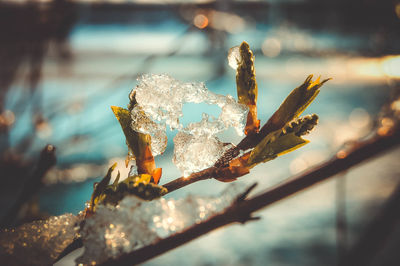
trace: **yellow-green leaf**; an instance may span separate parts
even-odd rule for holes
[[[284,101],[279,108],[274,114],[271,119],[280,123],[281,124],[285,124],[297,117],[308,107],[318,94],[320,92],[319,88],[326,82],[331,79],[326,79],[321,82],[319,77],[316,81],[312,81],[313,75],[309,75],[302,85],[293,90]]]
[[[111,108],[119,122],[125,135],[128,147],[130,148],[135,158],[143,158],[145,150],[150,146],[151,140],[151,136],[147,134],[140,133],[135,131],[131,128],[132,119],[129,110],[119,107],[111,106]]]
[[[254,57],[252,52],[249,46],[246,42],[242,42],[239,48],[240,56],[240,61],[238,61],[238,64],[236,76],[237,91],[238,97],[238,102],[246,105],[249,109],[245,131],[246,135],[247,134],[257,133],[259,129],[260,123],[257,117],[257,108],[256,106],[257,102],[258,88],[256,78],[254,63]]]
[[[254,64],[254,57],[252,52],[249,46],[245,41],[239,46],[240,56],[241,60],[238,63],[236,78],[237,90],[238,98],[238,102],[243,104],[248,105],[256,104],[257,99],[258,89],[257,85]]]
[[[325,79],[321,83],[319,77],[316,81],[312,81],[312,75],[309,75],[303,84],[298,87],[291,92],[278,109],[261,129],[260,134],[265,136],[267,134],[276,130],[282,129],[286,124],[299,116],[309,105],[315,98],[318,94],[320,90],[319,89],[322,85],[330,79]]]
[[[296,136],[300,136],[308,134],[317,124],[319,119],[317,115],[315,114],[311,114],[313,115],[307,115],[302,117],[296,118],[290,122],[285,125],[282,129],[281,135],[287,134],[293,132]]]
[[[151,175],[147,174],[137,175],[131,176],[119,183],[108,186],[96,199],[97,199],[94,203],[95,206],[99,204],[104,204],[117,205],[125,196],[130,195],[134,195],[142,199],[147,200],[152,200],[161,197],[167,193],[167,189],[162,186],[155,184],[151,182]]]
[[[115,179],[112,185],[112,186],[115,191],[117,187],[119,182],[120,176],[120,172],[118,171],[117,177]]]
[[[259,163],[268,161],[276,158],[276,157],[292,151],[308,143],[309,141],[302,138],[298,136],[296,136],[294,132],[281,136],[277,136],[275,131],[264,138],[253,150],[250,154],[247,164],[252,167]]]
[[[90,207],[93,212],[96,204],[100,195],[105,191],[108,186],[111,179],[111,175],[113,171],[117,165],[117,163],[114,163],[109,169],[107,173],[103,179],[96,185],[95,186],[94,190],[91,197]]]

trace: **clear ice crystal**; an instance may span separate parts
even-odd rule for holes
[[[138,171],[137,166],[135,161],[130,167],[129,173],[128,175],[129,177],[132,176],[138,175]]]
[[[226,99],[227,104],[226,104],[222,107],[222,111],[220,117],[220,118],[222,122],[225,126],[226,128],[231,127],[235,128],[236,132],[239,136],[242,136],[244,131],[244,127],[246,123],[248,110],[248,107],[244,105],[240,104],[237,103],[235,99],[231,96],[227,94]]]
[[[194,156],[192,157],[185,155],[186,161],[180,162],[178,168],[186,174],[206,168],[216,161],[221,154],[221,143],[215,135],[233,126],[239,135],[243,135],[245,125],[247,117],[248,109],[245,105],[240,104],[230,95],[225,96],[217,94],[207,90],[204,83],[187,83],[181,82],[167,75],[159,75],[149,74],[142,76],[137,86],[131,94],[132,96],[135,91],[135,97],[138,104],[132,109],[132,117],[135,122],[132,124],[132,128],[136,131],[152,135],[152,147],[154,144],[154,152],[158,154],[165,150],[166,142],[165,128],[167,124],[172,129],[177,129],[179,137],[175,137],[175,158],[186,152],[188,152]],[[182,108],[185,103],[200,103],[213,104],[219,106],[222,110],[218,118],[210,117],[204,113],[201,122],[190,123],[186,128],[180,123],[179,119],[183,116]],[[198,159],[201,148],[201,143],[206,143],[211,146],[202,145],[204,152],[200,153],[203,159]],[[189,147],[196,148],[195,151],[191,151]],[[182,142],[182,139],[187,139],[189,142]],[[179,161],[174,159],[174,163]]]
[[[95,215],[88,218],[81,232],[85,249],[83,255],[77,259],[77,263],[87,264],[94,263],[98,264],[110,258],[116,258],[124,254],[158,241],[206,219],[222,211],[233,203],[236,198],[248,188],[240,184],[230,184],[219,196],[210,197],[190,196],[178,200],[172,199],[167,200],[163,198],[151,201],[143,201],[133,196],[128,196],[123,199],[118,206],[99,206]]]
[[[19,264],[24,265],[50,265],[73,240],[78,234],[80,218],[71,214],[63,214],[65,215],[51,217],[47,220],[34,221],[34,222],[25,224],[13,229],[5,229],[0,232],[0,257],[6,257],[11,261],[15,262],[15,265]]]
[[[228,63],[230,67],[236,70],[238,66],[239,62],[243,59],[241,59],[240,50],[239,46],[235,46],[231,48],[230,49],[228,53],[227,60],[228,58]]]
[[[173,161],[177,168],[182,172],[185,177],[190,175],[191,173],[199,171],[209,167],[213,165],[223,154],[227,148],[232,147],[231,145],[226,145],[218,140],[215,136],[210,136],[205,134],[197,136],[194,136],[190,134],[179,132],[174,139],[174,154]]]
[[[202,121],[198,122],[189,123],[182,131],[195,137],[198,137],[206,135],[207,136],[213,136],[218,133],[224,130],[225,129],[223,125],[220,121],[215,119],[211,119],[211,122],[209,115],[203,112],[202,117]]]
[[[140,106],[136,106],[131,113],[132,121],[131,128],[137,132],[151,135],[151,148],[153,156],[161,154],[165,151],[167,144],[166,126],[162,124],[157,123],[152,120],[141,110]]]
[[[220,130],[224,130],[230,126],[238,127],[238,133],[243,131],[248,110],[245,106],[236,102],[232,96],[219,95],[207,90],[204,83],[187,83],[181,82],[167,75],[158,75],[150,74],[142,76],[137,87],[133,90],[136,92],[136,100],[139,104],[133,109],[132,113],[138,113],[138,109],[143,110],[148,117],[154,121],[158,121],[169,125],[171,129],[183,130],[183,125],[179,123],[179,119],[183,116],[182,109],[184,103],[199,103],[216,104],[222,109],[229,109],[239,116],[236,120],[241,120],[242,124],[236,123],[226,123],[227,119],[226,112],[222,112],[216,121],[224,125]]]

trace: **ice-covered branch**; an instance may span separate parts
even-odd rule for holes
[[[273,159],[287,151],[293,150],[309,142],[301,138],[301,135],[307,134],[316,124],[318,119],[317,115],[301,118],[299,116],[315,98],[319,92],[319,88],[330,79],[321,80],[319,78],[314,81],[312,79],[313,75],[309,75],[303,84],[293,90],[278,109],[264,125],[261,129],[259,133],[248,134],[238,145],[229,149],[220,156],[213,166],[187,177],[181,177],[164,185],[170,192],[197,181],[212,178],[222,181],[232,181],[241,176],[247,174],[254,165]],[[289,128],[291,124],[296,125],[297,129]],[[289,130],[293,135],[287,134]],[[245,154],[240,157],[240,153]]]
[[[292,178],[253,197],[242,201],[237,201],[234,203],[222,213],[216,215],[179,233],[174,234],[155,243],[141,248],[122,256],[117,259],[107,261],[104,265],[130,265],[143,262],[184,244],[211,231],[226,225],[237,222],[244,222],[251,218],[253,213],[274,203],[280,200],[288,197],[319,182],[323,181],[335,175],[371,158],[400,144],[400,128],[397,126],[388,131],[384,132],[378,130],[378,134],[364,141],[357,142],[350,150],[340,150],[335,157],[328,161],[311,169],[304,173]],[[202,180],[200,175],[196,180]],[[207,177],[207,174],[202,175]]]
[[[246,165],[254,165],[262,161],[274,159],[279,150],[285,151],[288,147],[281,143],[290,140],[301,141],[297,144],[302,145],[308,142],[298,137],[309,132],[315,125],[317,122],[318,118],[315,114],[311,116],[306,116],[293,121],[283,128],[279,136],[283,142],[278,141],[273,142],[277,145],[271,145],[270,140],[267,136],[262,137],[260,143],[255,144],[256,148],[252,151],[260,153],[252,157],[252,153],[247,153],[250,157],[247,161],[243,160]],[[240,158],[236,159],[232,157],[223,164],[221,163],[218,167],[214,166],[193,174],[187,177],[182,177],[165,184],[164,187],[170,192],[197,181],[213,178],[218,179],[226,174],[226,168],[222,165],[230,163],[234,159],[240,162],[241,158],[246,157],[246,154]],[[222,159],[226,159],[226,157],[222,157]],[[244,172],[246,175],[248,172]]]

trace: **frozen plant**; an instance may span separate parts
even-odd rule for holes
[[[13,231],[4,231],[2,239],[19,239],[13,242],[1,241],[1,251],[8,256],[17,256],[23,252],[37,252],[36,258],[32,255],[33,264],[48,264],[57,257],[76,238],[84,240],[85,252],[78,262],[85,264],[99,263],[131,252],[183,231],[196,224],[209,221],[222,212],[234,209],[243,198],[240,194],[247,189],[239,185],[227,189],[232,192],[226,192],[217,197],[206,197],[192,196],[178,200],[159,198],[168,193],[196,181],[212,178],[224,182],[231,182],[248,173],[255,166],[298,148],[309,142],[302,137],[317,125],[318,116],[314,114],[302,117],[299,116],[315,98],[319,92],[319,88],[327,81],[313,80],[311,74],[298,88],[294,89],[268,121],[260,129],[260,121],[257,117],[257,96],[258,92],[254,64],[254,56],[247,43],[243,42],[240,46],[232,48],[228,57],[229,63],[236,70],[237,100],[230,95],[224,96],[208,91],[204,83],[184,83],[166,75],[145,75],[141,77],[137,86],[131,91],[127,108],[112,106],[113,111],[123,130],[128,148],[126,167],[132,164],[128,176],[120,181],[120,172],[111,185],[111,175],[116,165],[112,165],[103,179],[95,185],[91,198],[84,212],[84,218],[78,237],[76,224],[80,218],[69,215],[53,218],[49,220],[26,225]],[[174,139],[174,162],[183,173],[183,177],[164,185],[159,184],[163,169],[156,167],[154,156],[164,153],[167,143],[166,130],[167,126],[178,132]],[[217,105],[222,111],[217,118],[203,113],[201,121],[190,123],[186,126],[181,125],[182,108],[185,103],[203,103]],[[246,135],[237,146],[231,143],[223,143],[217,138],[217,134],[231,127],[235,128],[239,135]],[[232,221],[242,222],[251,218],[235,216]]]
[[[216,134],[221,132],[231,127],[235,128],[238,134],[242,136],[246,121],[248,110],[247,106],[239,103],[230,95],[225,96],[216,94],[208,90],[203,83],[183,83],[167,75],[144,75],[139,79],[139,83],[132,91],[130,95],[131,102],[135,102],[131,111],[132,122],[131,124],[132,130],[151,136],[151,149],[154,155],[160,154],[165,150],[167,141],[165,132],[167,124],[172,129],[178,130],[178,134],[174,139],[174,157],[173,161],[185,177],[192,173],[206,168],[212,166],[221,155],[221,147],[225,145],[218,140]],[[220,116],[216,118],[204,113],[201,121],[190,123],[186,128],[180,123],[180,119],[183,115],[182,108],[185,103],[199,103],[214,104],[221,108]],[[200,150],[197,144],[203,143]],[[192,141],[183,141],[188,138]]]
[[[312,75],[308,76],[304,83],[292,91],[277,110],[261,129],[257,114],[257,101],[258,89],[254,64],[254,57],[248,43],[244,42],[239,46],[231,48],[228,55],[229,65],[236,70],[237,100],[230,96],[219,95],[208,90],[204,83],[187,83],[179,81],[167,75],[146,74],[139,78],[139,83],[131,92],[129,96],[130,101],[127,108],[111,107],[120,124],[125,135],[128,148],[127,165],[132,161],[134,165],[127,178],[119,183],[119,174],[113,184],[109,184],[114,165],[101,182],[96,185],[86,215],[94,213],[98,204],[116,205],[127,195],[135,195],[143,199],[151,200],[161,196],[177,188],[182,181],[164,186],[159,185],[162,169],[156,167],[154,157],[163,153],[167,145],[166,126],[178,131],[174,139],[174,156],[173,161],[190,184],[191,176],[213,178],[228,183],[246,174],[257,164],[271,160],[281,155],[294,150],[308,143],[302,136],[312,130],[319,120],[317,115],[298,117],[319,94],[319,88],[330,79],[312,81]],[[204,113],[200,122],[191,122],[185,127],[179,122],[183,114],[182,108],[185,103],[202,103],[218,105],[221,109],[219,117],[212,117]],[[222,143],[216,135],[230,127],[234,127],[239,135],[246,134],[245,138],[236,146],[231,143]]]

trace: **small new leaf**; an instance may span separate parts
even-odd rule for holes
[[[112,111],[119,122],[126,138],[127,144],[136,159],[143,157],[144,153],[148,146],[150,146],[151,140],[151,135],[144,134],[134,131],[131,127],[132,119],[129,110],[119,107],[115,106],[111,106]]]
[[[140,133],[135,131],[131,128],[132,118],[129,110],[120,107],[112,106],[111,108],[119,122],[125,135],[128,147],[132,152],[135,158],[139,174],[149,174],[151,175],[157,170],[156,175],[154,179],[157,184],[161,175],[161,171],[156,169],[154,158],[151,151],[151,136],[147,134]]]
[[[245,130],[245,135],[257,133],[259,129],[260,122],[257,118],[257,108],[256,106],[257,102],[258,88],[256,78],[254,63],[254,57],[252,52],[249,46],[246,42],[242,42],[239,48],[240,56],[240,62],[238,62],[236,77],[238,100],[239,103],[247,105],[249,108]]]
[[[309,141],[297,136],[293,133],[284,135],[278,138],[272,142],[268,142],[267,136],[264,140],[257,145],[251,153],[247,163],[248,163],[249,167],[252,167],[260,163],[275,159],[278,156],[285,154],[294,150],[308,143]]]
[[[283,135],[289,133],[294,132],[296,136],[300,136],[308,134],[317,124],[318,122],[318,117],[315,113],[311,115],[307,115],[303,117],[297,118],[290,122],[283,128],[281,134],[279,135]]]
[[[167,189],[162,186],[152,183],[152,176],[148,174],[142,174],[129,177],[115,186],[114,184],[107,187],[100,196],[96,204],[102,204],[107,205],[107,204],[115,206],[127,195],[134,195],[142,199],[147,200],[152,200],[161,197],[167,193]]]
[[[102,193],[105,191],[108,186],[111,179],[111,175],[113,171],[117,165],[117,163],[114,163],[109,169],[107,173],[103,179],[97,184],[95,185],[94,190],[91,197],[90,204],[90,211],[94,212],[95,211],[95,207]]]
[[[302,85],[293,90],[283,102],[277,110],[263,127],[260,133],[266,134],[283,128],[286,124],[296,118],[308,107],[318,94],[320,92],[319,88],[326,82],[331,79],[326,79],[321,82],[319,77],[317,80],[313,81],[312,80],[313,75],[309,75]]]
[[[257,164],[268,161],[274,159],[278,156],[288,153],[308,143],[309,141],[302,138],[300,136],[307,134],[314,128],[318,121],[318,116],[315,114],[297,118],[290,122],[280,130],[275,131],[269,134],[252,150],[246,164],[251,168]]]

